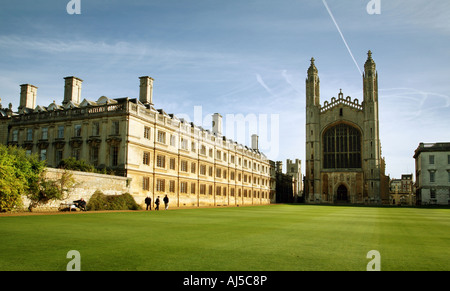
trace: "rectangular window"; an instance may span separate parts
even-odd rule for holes
[[[166,133],[162,131],[158,131],[157,141],[160,143],[165,144],[166,144]]]
[[[144,138],[149,140],[151,139],[150,134],[150,127],[144,126]]]
[[[196,152],[196,146],[195,142],[191,142],[191,150],[192,152]]]
[[[430,176],[430,182],[435,182],[435,172],[433,171],[431,171],[429,172]]]
[[[165,168],[165,156],[159,155],[157,155],[157,167],[161,168]]]
[[[64,126],[58,126],[58,129],[57,138],[62,138],[60,139],[64,138]]]
[[[43,140],[47,140],[48,138],[48,129],[47,127],[43,127],[42,130],[42,134],[41,139]]]
[[[191,173],[195,174],[196,172],[196,163],[191,163]]]
[[[180,168],[181,171],[186,172],[187,172],[187,161],[183,161],[182,159],[181,163]]]
[[[99,147],[90,147],[90,156],[91,164],[95,166],[98,166],[99,151]]]
[[[17,142],[18,140],[18,130],[16,129],[17,130],[13,130],[12,135],[12,140],[13,142]]]
[[[195,183],[191,183],[191,194],[195,194],[196,186],[196,184]]]
[[[150,165],[150,153],[148,152],[143,152],[143,164],[146,165]]]
[[[170,161],[170,168],[171,170],[175,170],[176,166],[176,163],[175,158],[171,158]]]
[[[216,170],[216,176],[217,178],[221,178],[221,170],[222,169],[218,168]]]
[[[186,150],[188,150],[188,147],[187,140],[183,138],[181,138],[181,145],[180,143],[181,149]]]
[[[436,189],[432,188],[430,190],[430,198],[432,199],[436,199]]]
[[[202,145],[201,147],[200,154],[202,155],[206,155],[206,146]]]
[[[33,139],[33,129],[28,128],[27,131],[27,136],[26,140],[28,141],[32,141]]]
[[[206,166],[204,165],[200,165],[200,174],[202,175],[206,175]]]
[[[156,190],[160,192],[164,192],[165,190],[165,180],[163,179],[157,179],[157,186],[156,184],[157,189]]]
[[[60,165],[58,164],[62,161],[63,157],[63,150],[61,149],[57,149],[55,155],[55,160],[57,165]]]
[[[175,147],[176,145],[176,136],[175,135],[171,135],[170,138],[170,145]]]
[[[213,186],[211,185],[207,188],[210,188],[208,190],[208,194],[211,195],[212,195],[213,191]]]
[[[43,161],[47,159],[47,149],[41,149],[40,152],[40,161]]]
[[[180,185],[180,192],[183,193],[187,193],[187,182],[181,182]]]
[[[116,166],[118,165],[119,146],[112,146],[111,149],[111,165],[115,167]]]
[[[429,164],[434,164],[434,155],[430,155],[429,158]]]
[[[114,135],[119,135],[120,131],[120,129],[119,125],[120,125],[119,121],[112,121],[112,127],[111,131],[112,129],[111,134]]]
[[[81,126],[80,124],[76,124],[74,127],[74,136],[77,137],[81,137]]]
[[[175,182],[176,181],[172,180],[170,181],[169,182],[169,192],[174,193],[175,191]]]
[[[212,177],[213,175],[213,167],[210,166],[209,169],[209,176]]]
[[[205,184],[201,184],[200,187],[200,193],[201,195],[205,195],[206,193],[206,185]]]
[[[92,135],[95,136],[99,136],[100,134],[100,123],[98,122],[94,122],[92,125]]]
[[[149,188],[149,183],[150,185],[149,181],[149,177],[143,177],[143,190],[147,190],[148,192]]]

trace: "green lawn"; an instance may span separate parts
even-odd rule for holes
[[[81,270],[173,270],[182,271],[225,270],[242,271],[303,270],[365,270],[370,259],[365,258],[370,249],[379,251],[381,258],[381,270],[450,270],[450,209],[387,208],[293,205],[271,205],[251,207],[163,210],[158,212],[152,211],[97,213],[93,212],[52,215],[0,217],[0,270],[65,270],[68,262],[66,255],[69,250],[78,250],[81,256]]]

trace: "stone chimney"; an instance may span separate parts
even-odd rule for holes
[[[212,133],[218,136],[222,136],[222,116],[218,113],[214,113],[212,117]]]
[[[258,142],[258,138],[259,138],[257,134],[253,134],[251,137],[251,141],[252,149],[258,151],[259,149]]]
[[[71,101],[78,104],[81,102],[81,87],[83,80],[73,76],[69,76],[71,77],[65,77],[64,99],[63,104],[64,105],[70,102]]]
[[[20,111],[23,107],[24,108],[34,109],[36,106],[36,101],[37,91],[38,87],[28,84],[24,84],[20,85],[21,89],[20,94],[20,104],[18,108]]]
[[[148,76],[141,76],[143,77],[139,77],[140,81],[140,88],[139,101],[145,105],[153,105],[152,99],[153,91],[153,83],[154,79]]]

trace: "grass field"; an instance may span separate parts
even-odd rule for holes
[[[97,213],[93,212],[51,215],[13,216],[0,217],[0,270],[65,270],[69,261],[66,257],[68,250],[78,250],[81,256],[81,270],[121,270],[232,271],[365,270],[369,260],[365,257],[370,250],[377,250],[380,254],[381,270],[450,270],[450,209],[384,208],[333,206],[282,205],[269,206],[170,210],[166,211]]]

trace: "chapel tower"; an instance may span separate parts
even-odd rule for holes
[[[305,182],[304,186],[305,202],[310,203],[321,203],[336,204],[340,203],[363,204],[381,204],[385,196],[384,192],[387,188],[385,184],[388,180],[384,175],[384,161],[381,156],[381,147],[379,135],[378,98],[378,77],[371,51],[370,50],[364,66],[363,83],[363,102],[361,103],[357,98],[345,97],[341,89],[338,95],[320,105],[320,92],[318,71],[313,57],[307,72],[306,87],[306,107]]]

